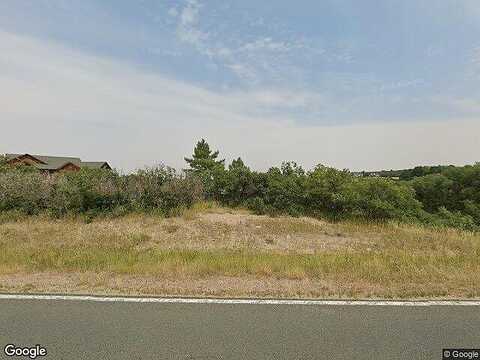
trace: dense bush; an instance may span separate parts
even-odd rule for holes
[[[424,205],[425,210],[432,212],[437,211],[440,207],[445,206],[451,201],[450,197],[454,182],[442,174],[434,174],[421,177],[418,177],[411,181],[411,185],[415,191],[417,197]]]
[[[422,222],[426,224],[442,227],[451,227],[458,228],[463,230],[476,231],[480,230],[478,226],[475,222],[472,216],[462,213],[458,211],[453,212],[448,210],[444,207],[440,207],[437,212],[433,213],[424,212],[422,215]]]
[[[401,181],[380,177],[358,177],[345,170],[339,170],[319,165],[310,172],[306,172],[299,166],[292,162],[283,163],[280,168],[274,167],[265,172],[255,172],[248,168],[239,157],[226,169],[223,161],[217,161],[218,151],[212,152],[203,139],[195,149],[192,159],[187,159],[191,167],[190,171],[200,177],[207,191],[205,196],[231,206],[244,205],[257,214],[278,214],[322,216],[335,220],[353,218],[377,221],[391,220],[421,222],[437,226],[450,226],[473,230],[480,227],[480,164],[458,168],[453,166],[419,167],[413,169],[385,173],[401,177],[410,181]]]
[[[306,204],[311,213],[328,217],[334,219],[339,219],[349,215],[353,209],[353,207],[348,198],[352,192],[347,190],[352,186],[354,180],[353,176],[347,171],[340,171],[336,169],[326,167],[322,165],[318,165],[313,171],[309,173],[306,182]]]
[[[66,172],[50,175],[22,169],[6,169],[0,173],[0,211],[19,210],[26,214],[37,214],[41,212],[48,212],[55,216],[61,216],[69,214],[85,214],[92,216],[102,213],[123,213],[131,211],[159,211],[166,215],[178,208],[186,208],[202,198],[202,185],[195,177],[177,174],[173,169],[166,167],[159,167],[139,171],[130,175],[119,175],[116,171],[88,169],[82,169],[77,172]]]
[[[232,162],[229,167],[228,171],[225,171],[221,178],[223,178],[221,191],[217,191],[221,201],[233,206],[242,204],[246,200],[258,195],[260,190],[259,188],[256,174],[251,171],[243,162],[240,157]]]
[[[306,176],[304,170],[295,163],[289,162],[282,164],[281,168],[271,168],[266,174],[266,184],[263,195],[266,206],[269,213],[285,213],[295,217],[305,213],[305,184]]]
[[[468,219],[472,220],[476,226],[480,226],[480,163],[476,164],[462,167],[443,167],[443,171],[438,174],[424,176],[415,178],[409,183],[416,192],[416,196],[422,203],[426,211],[433,213],[448,214],[439,209],[443,208],[450,213],[464,215],[468,215]]]
[[[54,187],[49,200],[48,208],[56,215],[63,215],[69,213],[74,213],[101,212],[110,211],[118,206],[122,205],[124,201],[124,194],[121,188],[121,178],[116,172],[103,170],[83,169],[78,172],[67,172],[49,177],[53,183]]]
[[[411,220],[418,219],[422,210],[422,205],[415,197],[415,192],[410,186],[387,179],[381,178],[359,178],[354,180],[347,189],[346,202],[352,209],[352,215],[370,220],[384,220],[395,219],[407,221]]]
[[[50,177],[46,177],[37,172],[32,172],[17,170],[3,171],[0,174],[0,211],[11,210],[19,210],[27,214],[36,214],[49,206],[49,202],[53,193],[54,185]]]
[[[218,160],[219,151],[212,151],[206,141],[202,140],[196,144],[192,158],[185,158],[190,167],[180,174],[171,168],[163,166],[141,170],[128,175],[121,175],[114,171],[82,169],[78,172],[68,172],[51,175],[42,174],[27,166],[10,167],[0,156],[0,211],[15,211],[27,214],[35,214],[46,211],[55,216],[70,214],[82,214],[93,216],[99,213],[125,214],[132,211],[159,212],[168,216],[204,198],[215,200],[229,206],[245,206],[257,214],[301,216],[305,215],[329,218],[335,220],[356,218],[372,221],[393,220],[415,222],[473,230],[480,230],[480,164],[462,167],[445,166],[423,167],[401,171],[409,181],[394,180],[384,177],[358,177],[346,170],[339,170],[319,165],[311,171],[306,172],[294,162],[285,162],[279,167],[273,167],[264,172],[252,171],[239,157],[226,168],[223,160]]]

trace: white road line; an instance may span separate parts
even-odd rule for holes
[[[91,296],[69,295],[32,295],[10,294],[0,294],[0,300],[44,300],[67,301],[113,302],[138,303],[163,303],[186,304],[239,304],[262,305],[316,305],[339,306],[411,306],[415,307],[438,306],[480,306],[480,301],[458,300],[407,301],[369,300],[303,300],[259,299],[229,299],[207,298],[183,298],[125,297],[111,297]]]

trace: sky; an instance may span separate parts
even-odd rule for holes
[[[163,163],[179,169],[186,166],[183,158],[191,154],[196,141],[204,137],[228,162],[239,156],[253,169],[264,170],[286,161],[295,161],[307,169],[319,164],[354,170],[398,169],[419,165],[450,164],[462,165],[480,160],[480,0],[241,0],[1,0],[0,5],[0,152],[77,156],[85,160],[105,160],[123,172]]]

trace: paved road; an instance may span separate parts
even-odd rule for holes
[[[373,306],[290,305],[137,303],[43,300],[1,300],[0,302],[0,342],[3,358],[7,358],[3,353],[4,346],[9,343],[20,345],[44,345],[49,353],[46,359],[282,359],[441,359],[441,350],[445,347],[480,348],[480,306],[433,306],[427,307]]]

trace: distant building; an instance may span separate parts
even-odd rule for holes
[[[45,156],[41,155],[20,154],[5,154],[7,159],[7,163],[11,165],[24,164],[22,165],[32,166],[43,172],[52,173],[63,171],[77,171],[82,168],[105,169],[111,169],[110,165],[105,161],[95,162],[83,162],[80,158],[70,157]]]

